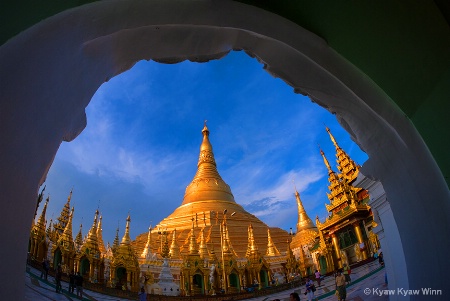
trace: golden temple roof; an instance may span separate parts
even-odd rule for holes
[[[182,205],[184,205],[201,201],[218,200],[233,202],[235,202],[234,197],[228,184],[226,184],[219,174],[217,169],[212,146],[209,140],[209,131],[205,123],[204,127],[202,131],[203,139],[202,143],[200,147],[200,152],[197,167],[197,171],[191,183],[187,186]]]
[[[316,229],[316,227],[312,221],[307,214],[303,206],[302,202],[300,198],[300,195],[296,189],[295,191],[295,195],[297,203],[298,211],[297,234],[304,230],[312,229]]]
[[[252,223],[255,243],[262,254],[266,254],[267,244],[267,230],[268,226],[255,216],[249,213],[240,205],[236,202],[230,188],[220,176],[214,157],[213,148],[209,139],[209,130],[205,123],[202,132],[203,139],[200,148],[200,153],[196,173],[191,183],[187,186],[182,204],[171,214],[160,222],[151,232],[156,236],[152,241],[153,249],[157,250],[161,243],[162,236],[158,234],[158,227],[172,231],[177,230],[177,241],[181,254],[185,255],[189,253],[190,233],[194,233],[197,243],[201,242],[201,231],[196,217],[203,217],[202,226],[205,243],[209,251],[214,250],[221,250],[221,243],[220,225],[225,226],[222,238],[224,251],[244,257],[248,246],[247,226]],[[274,245],[282,245],[289,237],[288,233],[282,229],[273,227],[271,231]],[[147,239],[147,232],[138,236],[134,244],[139,252],[143,252]],[[192,231],[192,218],[195,218],[194,231]],[[227,209],[228,215],[224,213]],[[226,223],[222,224],[225,219]]]

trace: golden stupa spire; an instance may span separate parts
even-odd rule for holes
[[[49,197],[47,197],[47,198],[40,216],[37,222],[34,227],[38,233],[44,233],[46,232],[46,228],[45,227],[46,221],[45,217],[48,204],[49,200]]]
[[[75,239],[75,246],[78,251],[81,247],[83,243],[82,228],[82,224],[80,224],[79,232],[78,233]]]
[[[113,247],[112,245],[113,252],[119,245],[119,225],[116,230],[116,233],[115,238],[113,242]]]
[[[74,209],[74,207],[72,207],[69,217],[69,219],[63,233],[60,236],[58,240],[58,246],[62,246],[67,250],[72,250],[74,245],[73,241],[72,228],[72,224]]]
[[[170,248],[169,254],[171,258],[177,259],[181,258],[180,251],[180,249],[177,243],[176,234],[176,230],[175,228],[172,234],[172,240]]]
[[[94,219],[93,224],[87,235],[86,239],[85,244],[89,244],[94,245],[98,248],[97,229],[97,224],[99,212],[97,209],[94,216]]]
[[[246,255],[253,255],[258,253],[258,248],[256,244],[254,239],[253,228],[251,222],[248,228],[248,245]]]
[[[331,167],[322,149],[321,150],[319,145],[320,152],[323,158],[325,164],[327,168],[328,172],[329,175],[334,174],[334,172]]]
[[[53,237],[52,232],[52,228],[53,222],[51,218],[50,221],[48,224],[48,226],[46,232],[47,236],[52,240]]]
[[[104,254],[106,253],[106,248],[105,250],[104,242],[102,236],[102,215],[101,217],[100,215],[96,234],[97,232],[98,245],[101,253]]]
[[[141,254],[141,258],[146,258],[149,253],[151,253],[151,233],[152,227],[150,224],[149,228],[147,240],[146,244],[142,253]]]
[[[297,190],[294,183],[295,195],[297,203],[298,211],[297,234],[303,230],[311,229],[316,228],[312,221],[307,214],[303,206],[302,202],[300,198],[300,195]]]
[[[204,226],[201,230],[200,235],[200,239],[199,252],[201,259],[208,257],[208,250],[205,239],[204,230]]]
[[[128,214],[128,216],[126,220],[126,226],[124,235],[122,239],[121,244],[125,244],[129,245],[131,243],[131,239],[129,233],[130,222],[131,222],[130,214]]]
[[[192,227],[189,238],[189,253],[190,255],[194,255],[198,254],[198,249],[196,241],[194,225],[195,218],[192,218]]]
[[[359,167],[342,148],[341,149],[334,137],[331,133],[330,129],[326,126],[326,131],[327,131],[336,149],[337,165],[337,167],[341,173],[344,178],[349,182],[353,181],[357,176],[359,172]]]
[[[58,238],[60,234],[62,234],[65,228],[69,218],[70,210],[70,203],[72,196],[73,192],[73,188],[72,188],[69,195],[66,203],[62,210],[60,216],[56,219],[58,219],[58,224],[57,222],[54,226],[55,233],[57,237],[56,236],[56,240]]]
[[[267,247],[266,256],[276,256],[280,255],[280,253],[273,242],[273,241],[270,234],[270,230],[268,227],[267,231],[268,237],[268,243]]]
[[[233,195],[229,186],[222,179],[217,169],[212,146],[209,140],[209,130],[206,125],[206,121],[202,131],[203,139],[200,148],[200,152],[197,167],[197,171],[191,183],[187,186],[182,205],[208,200],[221,200],[235,203]]]

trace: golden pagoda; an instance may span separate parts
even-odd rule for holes
[[[221,250],[221,238],[219,225],[223,219],[227,218],[227,231],[226,235],[229,239],[229,244],[233,243],[230,252],[235,252],[238,257],[244,257],[247,249],[247,239],[246,232],[248,225],[252,223],[255,240],[262,253],[266,253],[267,230],[268,226],[253,215],[247,212],[241,205],[237,204],[229,186],[222,178],[217,169],[212,146],[209,139],[209,130],[205,123],[202,133],[203,139],[200,148],[200,152],[197,167],[197,171],[193,179],[186,189],[182,204],[171,214],[154,227],[151,232],[154,238],[151,243],[153,250],[160,250],[162,235],[157,233],[164,229],[170,232],[177,230],[177,244],[182,255],[189,254],[189,235],[192,231],[192,218],[195,217],[194,235],[199,243],[201,239],[201,232],[204,233],[205,244],[210,248],[212,247],[216,250]],[[289,237],[288,233],[282,229],[274,227],[270,228],[274,245],[283,244]],[[148,234],[144,233],[139,235],[134,243],[139,254],[143,253],[147,240]],[[203,224],[201,230],[198,226],[197,216],[203,217]]]
[[[317,228],[307,214],[304,207],[299,193],[296,188],[294,194],[296,199],[298,212],[298,219],[296,227],[296,232],[292,239],[290,246],[295,257],[299,260],[298,264],[301,272],[303,276],[309,275],[313,272],[313,268],[314,263],[311,255],[308,249],[313,246],[315,242],[318,232]]]
[[[95,283],[99,282],[103,274],[101,253],[99,248],[97,234],[98,220],[99,212],[97,209],[95,212],[93,224],[88,233],[87,236],[75,258],[76,272],[80,272],[81,275],[87,278],[91,282]]]
[[[29,244],[30,246],[29,253],[31,258],[41,261],[45,258],[47,253],[48,243],[46,239],[46,221],[45,217],[48,203],[49,201],[49,197],[47,197],[44,207],[37,221],[38,222],[33,223],[30,235],[30,240]],[[39,196],[42,197],[42,195]]]
[[[114,287],[122,287],[125,289],[133,291],[139,291],[139,282],[140,270],[137,256],[134,248],[131,243],[131,240],[129,234],[129,230],[131,219],[129,214],[126,220],[125,234],[122,239],[120,244],[113,250],[113,254],[112,259],[110,263],[111,274],[110,275],[111,279],[110,280]]]

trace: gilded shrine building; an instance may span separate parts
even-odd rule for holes
[[[316,268],[323,274],[332,272],[339,268],[364,261],[371,257],[380,247],[377,235],[371,230],[376,226],[371,209],[369,205],[369,195],[366,190],[353,186],[360,168],[338,144],[328,127],[326,129],[335,148],[336,154],[337,172],[333,170],[324,152],[320,150],[321,155],[328,172],[329,191],[327,195],[328,201],[325,205],[328,215],[322,222],[317,216],[315,225],[305,212],[299,194],[295,191],[299,213],[297,232],[292,241],[291,246],[299,262],[299,269],[303,275],[311,275]]]

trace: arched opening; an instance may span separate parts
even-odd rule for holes
[[[60,249],[58,248],[57,248],[54,253],[53,264],[53,268],[56,269],[58,265],[62,263],[62,253]]]
[[[115,288],[119,289],[126,290],[127,286],[127,272],[126,268],[122,267],[118,267],[116,270]]]
[[[198,273],[197,273],[193,275],[193,293],[194,295],[205,294],[205,289],[204,285],[203,278],[202,274]]]
[[[229,283],[230,287],[234,289],[234,291],[238,292],[240,291],[239,278],[239,277],[236,271],[233,270],[230,275],[229,278]]]
[[[449,229],[448,188],[434,160],[414,127],[391,102],[389,98],[364,76],[338,56],[319,38],[275,15],[236,3],[221,3],[214,7],[205,7],[198,3],[185,4],[189,12],[182,15],[160,14],[161,10],[178,11],[175,7],[184,3],[175,1],[154,7],[151,1],[139,8],[146,14],[132,17],[122,13],[126,8],[124,3],[99,3],[79,8],[49,19],[10,42],[2,50],[2,74],[8,74],[8,81],[3,96],[6,101],[5,111],[12,112],[3,120],[2,135],[9,151],[1,158],[4,174],[18,175],[5,179],[5,198],[16,204],[7,211],[14,219],[3,213],[2,223],[12,226],[20,232],[5,237],[4,241],[13,243],[7,256],[12,259],[6,264],[4,277],[20,280],[24,258],[11,250],[26,249],[28,226],[32,213],[36,189],[43,180],[61,141],[74,139],[85,126],[84,109],[94,92],[103,81],[127,69],[139,59],[151,58],[167,62],[175,62],[188,58],[194,60],[206,60],[219,57],[231,49],[245,49],[266,63],[268,71],[281,77],[299,92],[310,95],[312,99],[336,114],[345,128],[369,155],[370,159],[363,167],[362,173],[382,182],[392,208],[386,234],[389,245],[401,259],[393,263],[401,287],[444,286],[445,276],[450,264],[446,259],[450,246],[444,246],[436,251],[435,255],[417,265],[417,254],[426,254],[429,246],[442,239],[437,231],[431,231],[436,225],[429,224],[429,235],[414,236],[425,229],[415,221],[419,216],[439,224],[440,229]],[[35,49],[36,37],[41,37],[38,42],[47,45],[45,53],[37,51],[24,55],[25,49]],[[25,81],[36,83],[35,77],[36,72],[42,79],[39,83],[40,89],[34,90],[19,84]],[[22,290],[20,284],[9,287],[6,296],[18,296]],[[85,24],[79,35],[68,37],[74,23]],[[432,279],[420,272],[427,266],[434,266],[436,276]],[[83,20],[90,12],[95,12],[100,21],[95,24]],[[209,11],[214,12],[220,8],[221,14],[206,21],[202,16]],[[42,122],[32,127],[31,116],[42,116]],[[99,22],[115,19],[115,30]],[[424,206],[427,199],[437,200],[435,206]],[[14,129],[19,124],[32,131]],[[185,37],[182,48],[177,35]],[[309,74],[300,74],[297,70],[310,70]],[[409,208],[404,211],[404,200],[408,200]],[[235,9],[246,13],[234,15]],[[33,158],[27,155],[29,151],[37,155]],[[19,67],[30,62],[34,62],[25,68]],[[67,17],[78,22],[67,22]],[[268,20],[263,25],[260,18]],[[47,30],[59,27],[59,31]],[[202,45],[197,41],[209,41]]]
[[[268,281],[268,274],[266,269],[261,269],[259,275],[260,273],[261,287],[264,288],[269,286]]]
[[[80,268],[79,266],[80,275],[84,277],[88,276],[90,271],[90,262],[88,258],[85,257],[80,260]]]

